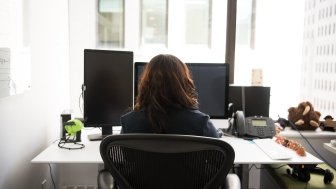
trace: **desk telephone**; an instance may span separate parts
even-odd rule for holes
[[[235,129],[239,137],[246,137],[267,138],[271,138],[275,135],[275,131],[274,122],[271,118],[259,116],[245,117],[243,112],[241,111],[237,111],[235,117]]]

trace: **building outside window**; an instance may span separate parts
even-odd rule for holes
[[[336,63],[335,58],[336,54],[335,50],[336,42],[335,23],[336,25],[336,2],[331,0],[320,1],[312,0],[305,0],[304,19],[303,34],[310,37],[303,37],[303,48],[304,52],[301,58],[303,58],[301,68],[302,73],[301,76],[301,87],[300,98],[303,100],[310,100],[315,105],[315,109],[321,112],[321,121],[327,115],[332,115],[334,118],[336,114],[336,76],[335,78],[336,70]]]
[[[198,61],[205,62],[225,62],[226,14],[227,0],[144,0],[133,2],[126,0],[97,0],[98,4],[97,25],[97,48],[122,49],[130,49],[136,53],[136,58],[138,56],[146,60],[158,52],[163,52],[175,54],[188,62],[194,62]]]
[[[153,44],[160,45],[166,47],[167,45],[167,29],[168,13],[167,15],[168,7],[168,1],[166,0],[142,0],[141,3],[141,38],[141,45],[148,45]]]
[[[188,0],[184,2],[185,22],[185,42],[186,44],[195,45],[202,45],[210,48],[211,46],[210,42],[211,36],[211,1],[207,0]]]
[[[335,77],[336,64],[334,60],[336,52],[335,36],[336,26],[335,21],[336,5],[334,1],[299,0],[295,1],[287,0],[270,1],[242,0],[237,2],[236,46],[235,53],[235,85],[251,85],[251,69],[259,68],[263,69],[264,86],[271,86],[270,116],[274,117],[278,115],[286,117],[288,107],[297,105],[302,100],[310,100],[322,114],[335,114]],[[97,48],[122,49],[135,51],[135,61],[147,61],[154,55],[158,53],[171,53],[176,55],[186,62],[225,62],[226,28],[226,11],[227,1],[217,0],[143,0],[134,2],[127,0],[98,0]],[[290,93],[283,93],[284,84]],[[288,99],[284,104],[282,98]],[[292,76],[284,78],[284,74]]]
[[[97,25],[98,24],[97,30],[98,46],[107,47],[117,47],[121,48],[124,47],[124,0],[99,0],[98,3]]]

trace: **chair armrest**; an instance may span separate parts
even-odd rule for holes
[[[241,189],[241,185],[240,180],[238,176],[238,175],[231,173],[229,173],[226,178],[225,183],[225,188],[228,189]]]
[[[111,174],[106,170],[101,170],[101,172],[100,170],[98,174],[97,181],[98,189],[113,189],[114,184],[114,180]]]

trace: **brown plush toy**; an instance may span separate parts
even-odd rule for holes
[[[330,115],[328,115],[324,117],[324,119],[325,121],[320,122],[320,128],[324,131],[332,131],[336,132],[336,121],[332,121],[335,119]]]
[[[305,102],[301,102],[297,107],[290,107],[288,110],[288,120],[295,124],[296,128],[300,130],[314,130],[318,128],[319,126],[319,121],[321,114],[319,111],[315,111],[312,104],[308,101],[303,101]]]

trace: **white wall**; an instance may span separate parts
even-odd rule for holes
[[[82,111],[84,107],[80,107],[79,101],[80,101],[82,106],[83,102],[82,99],[80,100],[81,91],[81,87],[83,83],[84,75],[84,49],[95,49],[96,47],[96,0],[70,0],[69,3],[69,34],[70,70],[70,89],[71,109],[74,115],[79,117],[83,117]]]
[[[69,108],[68,53],[68,43],[67,0],[31,0],[26,2],[25,11],[29,21],[27,29],[29,34],[29,41],[31,53],[31,61],[32,89],[22,94],[0,99],[0,162],[0,188],[6,189],[41,188],[41,182],[45,177],[48,181],[50,187],[50,180],[48,166],[46,165],[31,164],[30,161],[53,141],[58,139],[59,134],[60,114],[64,108]]]

